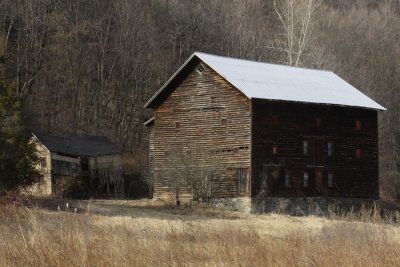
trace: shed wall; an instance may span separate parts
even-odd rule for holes
[[[95,169],[110,168],[122,169],[122,165],[121,156],[120,154],[112,154],[110,155],[103,155],[89,158],[89,165],[91,170]]]
[[[36,168],[42,172],[42,179],[38,183],[34,184],[26,189],[26,193],[31,194],[37,196],[46,196],[51,195],[52,191],[51,190],[51,154],[41,143],[37,142],[35,142],[36,149],[37,151],[37,155],[45,161],[45,166],[37,165]],[[36,141],[33,138],[32,141]]]

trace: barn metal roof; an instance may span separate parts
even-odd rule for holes
[[[326,104],[359,107],[378,110],[387,110],[364,94],[332,72],[328,71],[309,69],[244,60],[213,55],[199,52],[195,52],[184,64],[150,100],[146,103],[145,107],[151,107],[153,101],[157,99],[172,80],[179,75],[180,71],[195,58],[199,59],[215,71],[249,98],[312,103]]]
[[[65,137],[45,136],[35,137],[50,151],[60,153],[73,156],[97,156],[113,154],[118,154],[122,151],[105,136],[76,137]]]

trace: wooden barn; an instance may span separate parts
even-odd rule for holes
[[[331,72],[262,63],[195,52],[144,106],[154,110],[154,117],[145,123],[150,129],[150,169],[154,176],[154,197],[163,197],[188,188],[181,180],[182,175],[200,181],[199,189],[203,188],[211,198],[248,200],[259,195],[288,197],[321,196],[379,198],[378,143],[377,112],[386,109]]]
[[[39,183],[32,186],[29,191],[34,194],[43,196],[55,194],[63,194],[59,190],[64,190],[68,183],[84,181],[88,191],[95,193],[114,195],[119,195],[123,194],[123,185],[121,155],[121,150],[105,136],[75,137],[66,137],[42,136],[38,137],[33,135],[31,142],[35,143],[40,160],[39,167],[43,174],[43,179]]]

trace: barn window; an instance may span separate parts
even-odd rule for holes
[[[44,157],[40,157],[39,162],[40,167],[42,168],[46,168],[47,166],[46,158]]]
[[[273,145],[272,148],[272,154],[276,155],[278,153],[278,149],[276,145]]]
[[[248,189],[248,181],[249,173],[248,168],[238,168],[237,170],[236,168],[237,186],[237,190],[239,194],[243,194],[247,193]]]
[[[221,118],[221,123],[224,127],[227,123],[227,119],[225,118],[224,118],[222,120]]]
[[[322,120],[321,117],[316,117],[315,120],[316,127],[319,127],[317,128],[321,127]]]
[[[362,124],[360,120],[356,120],[356,126],[355,124],[356,130],[361,130],[362,126]]]
[[[272,122],[273,124],[277,124],[279,121],[279,117],[277,115],[273,115],[272,118]]]
[[[334,183],[334,177],[332,172],[329,172],[328,175],[328,187],[333,187]]]
[[[210,99],[211,104],[215,104],[216,102],[216,97],[215,96],[211,96]]]
[[[204,66],[201,64],[199,64],[197,68],[198,73],[202,73],[204,70]]]
[[[308,155],[309,153],[309,142],[305,140],[304,142],[303,140],[303,153],[304,155]]]
[[[333,156],[333,148],[334,150],[333,144],[332,142],[328,142],[327,146],[327,150],[328,156]]]
[[[309,185],[309,177],[308,172],[304,172],[303,179],[303,187],[308,187]]]
[[[290,174],[288,170],[286,168],[285,173],[285,187],[291,187]]]
[[[361,157],[362,151],[361,149],[357,148],[355,151],[355,157],[358,159]]]
[[[182,124],[178,121],[176,122],[175,123],[175,127],[176,129],[180,129],[181,125]]]

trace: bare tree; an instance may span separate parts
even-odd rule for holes
[[[274,0],[273,4],[274,10],[277,16],[283,30],[283,33],[279,35],[273,46],[269,48],[276,49],[285,55],[284,63],[296,66],[301,65],[303,56],[307,51],[311,36],[315,13],[319,4],[319,0],[307,0],[303,1],[293,0]]]

